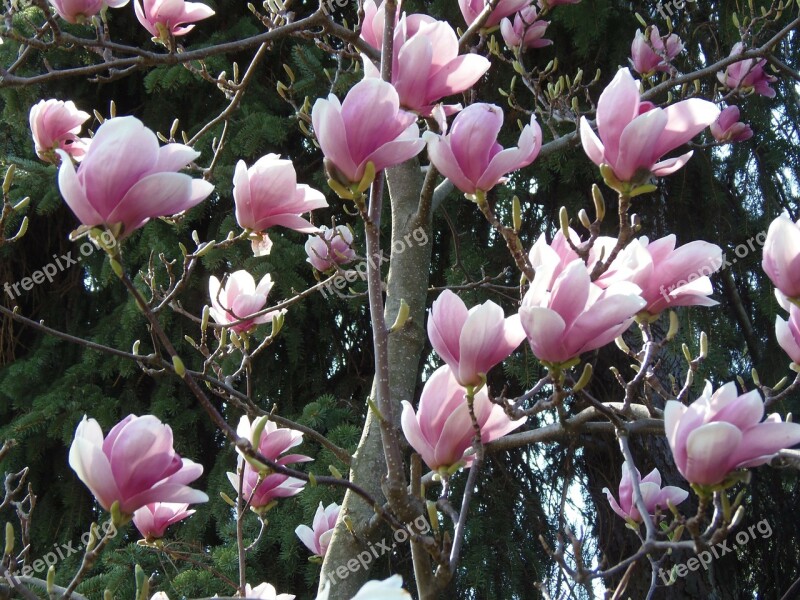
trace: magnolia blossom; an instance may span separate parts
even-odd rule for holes
[[[683,502],[688,496],[688,491],[675,486],[669,486],[661,487],[661,476],[658,470],[654,469],[642,479],[639,471],[634,466],[632,470],[639,485],[641,495],[648,513],[652,515],[658,506],[663,510],[668,509],[668,502],[675,506]],[[611,491],[607,488],[602,488],[612,508],[616,514],[625,519],[630,519],[636,522],[642,522],[642,517],[635,504],[633,484],[631,473],[631,466],[625,461],[622,468],[622,476],[619,486],[619,503],[614,497]]]
[[[789,310],[789,317],[788,321],[781,318],[780,316],[776,317],[775,332],[778,343],[795,364],[800,364],[800,308],[796,305],[788,303],[785,307]]]
[[[297,184],[295,169],[291,160],[281,158],[276,154],[269,154],[262,157],[248,169],[244,161],[238,161],[233,178],[233,193],[237,223],[242,227],[252,231],[251,237],[255,256],[261,256],[269,253],[272,243],[264,232],[270,227],[278,225],[304,233],[314,233],[318,229],[299,215],[329,205],[321,192],[305,184]]]
[[[401,420],[402,429],[408,442],[421,456],[423,461],[434,471],[446,471],[461,463],[467,467],[471,466],[475,456],[463,454],[471,447],[475,433],[465,395],[466,391],[458,382],[452,370],[447,366],[442,366],[434,372],[424,385],[416,413],[408,401],[403,401]],[[500,405],[492,403],[484,385],[474,396],[474,412],[481,431],[481,440],[484,444],[499,438],[519,427],[525,422],[526,418],[512,422]]]
[[[450,290],[445,290],[433,304],[427,325],[428,337],[434,349],[450,368],[459,384],[463,386],[476,386],[485,381],[486,375],[490,369],[508,357],[519,345],[525,337],[525,332],[521,328],[518,315],[505,318],[501,307],[490,301],[468,310],[462,300]]]
[[[683,44],[680,38],[674,33],[662,37],[657,27],[652,25],[648,32],[637,31],[631,47],[631,65],[635,71],[644,76],[648,76],[658,71],[670,71],[670,61],[676,57],[683,49]]]
[[[312,526],[311,528],[303,524],[296,527],[295,533],[307,548],[315,555],[320,557],[324,557],[331,539],[341,508],[339,504],[333,503],[324,508],[321,501],[314,517]]]
[[[733,470],[761,465],[769,462],[778,451],[800,443],[800,424],[783,422],[777,413],[770,414],[763,423],[764,405],[757,389],[739,396],[734,382],[729,382],[712,393],[711,383],[707,381],[703,394],[688,407],[677,401],[667,401],[664,412],[665,432],[677,466],[682,475],[691,483],[710,486],[722,483]]]
[[[530,4],[530,0],[499,0],[495,5],[489,16],[482,26],[487,29],[497,26],[503,18],[507,17],[521,10]],[[458,0],[459,7],[464,18],[468,26],[472,24],[478,17],[489,3],[487,0]]]
[[[459,55],[458,39],[454,30],[447,22],[438,21],[427,15],[417,14],[409,15],[403,14],[396,24],[393,43],[393,65],[391,82],[397,91],[401,107],[428,116],[436,103],[443,98],[462,92],[473,86],[490,67],[490,60],[476,54],[468,53]],[[362,38],[377,49],[382,48],[382,37],[385,9],[383,4],[379,10],[374,7],[374,0],[370,0],[365,6],[365,21],[368,25],[362,31]],[[365,77],[380,78],[380,71],[366,55],[362,55]],[[449,106],[448,111],[453,112],[457,107]]]
[[[527,6],[514,16],[513,24],[509,18],[504,18],[500,24],[501,35],[509,48],[521,47],[523,49],[544,47],[552,44],[552,40],[543,38],[550,21],[539,20],[536,8],[532,6]]]
[[[150,600],[170,600],[168,595],[164,592],[162,591],[158,591],[160,592],[157,592],[151,596]]]
[[[87,138],[79,138],[78,135],[84,122],[91,117],[88,113],[78,110],[74,102],[49,99],[40,101],[31,108],[29,115],[30,126],[37,154],[42,160],[53,163],[57,163],[59,159],[55,151],[59,149],[65,152],[78,161],[82,159],[91,140]]]
[[[230,326],[235,332],[240,333],[249,331],[259,324],[269,323],[279,312],[273,311],[251,318],[247,318],[265,307],[273,282],[269,274],[265,275],[256,286],[254,278],[245,269],[233,273],[228,276],[223,287],[218,279],[214,276],[209,277],[209,294],[211,302],[209,313],[216,323]],[[246,319],[240,323],[229,325],[242,319]]]
[[[331,178],[347,186],[358,184],[363,179],[368,162],[372,162],[376,172],[401,163],[418,154],[426,144],[420,138],[415,115],[400,110],[398,93],[390,83],[374,78],[365,78],[350,90],[342,103],[332,93],[327,100],[318,98],[312,109],[312,123],[326,162],[326,168]]]
[[[517,147],[505,149],[496,142],[503,123],[503,111],[497,105],[477,103],[469,106],[456,116],[449,133],[439,136],[426,132],[430,160],[437,169],[465,194],[474,194],[487,191],[504,180],[504,175],[532,163],[541,149],[542,131],[532,114],[530,125],[525,126],[520,135]]]
[[[676,158],[661,160],[663,155],[687,142],[718,118],[720,111],[713,103],[695,98],[682,101],[664,108],[655,108],[650,102],[641,102],[638,85],[627,69],[620,69],[612,82],[602,93],[598,102],[596,119],[599,136],[594,133],[585,117],[581,118],[580,129],[582,145],[589,158],[598,166],[608,164],[621,182],[640,183],[646,181],[652,176],[662,176],[670,174],[681,168],[692,155],[690,151]]]
[[[110,510],[113,503],[118,502],[121,513],[131,515],[143,506],[157,502],[180,503],[199,503],[208,501],[208,496],[204,492],[190,488],[188,484],[199,478],[203,471],[203,466],[181,457],[173,450],[173,437],[171,428],[152,415],[137,416],[129,415],[112,428],[105,438],[98,422],[85,416],[77,428],[69,453],[69,464],[105,510]]]
[[[770,83],[777,81],[777,77],[767,74],[764,70],[766,59],[751,59],[740,61],[727,66],[726,70],[717,73],[718,80],[729,89],[739,91],[743,94],[755,93],[771,98],[775,97],[776,91],[770,87]],[[740,42],[733,46],[730,56],[735,56],[744,52],[744,44]]]
[[[122,227],[117,239],[125,238],[153,217],[174,215],[193,207],[210,195],[214,188],[211,183],[176,172],[186,166],[201,154],[187,146],[173,142],[159,148],[157,136],[134,117],[118,117],[107,120],[99,127],[77,172],[63,150],[56,150],[62,157],[58,180],[60,191],[66,202],[78,219],[86,226],[106,225],[113,229]]]
[[[739,121],[740,115],[740,111],[738,107],[734,106],[729,106],[721,111],[719,118],[710,127],[710,131],[713,137],[719,142],[736,142],[748,140],[753,136],[753,132],[750,126],[744,123]]]
[[[675,249],[676,236],[672,234],[649,243],[647,236],[632,240],[630,244],[618,254],[607,270],[595,283],[603,287],[617,281],[629,281],[641,288],[641,297],[648,303],[644,310],[653,315],[657,315],[667,308],[681,306],[712,306],[718,303],[709,297],[713,292],[709,276],[719,270],[723,264],[722,250],[719,246],[700,240],[691,242]],[[610,247],[605,254],[610,254]]]
[[[626,281],[613,282],[604,289],[591,282],[589,271],[581,259],[571,261],[555,278],[552,274],[558,265],[544,265],[538,269],[529,289],[526,293],[519,313],[522,325],[535,356],[541,361],[555,365],[564,363],[585,352],[601,347],[615,339],[629,327],[634,317],[646,304],[637,285]]]
[[[93,16],[97,14],[105,7],[118,8],[127,4],[129,0],[49,0],[58,15],[68,22],[75,24],[81,24],[86,22]]]
[[[790,298],[800,298],[800,221],[794,223],[785,210],[780,216],[773,220],[769,227],[763,248],[762,267],[779,292]]]
[[[184,503],[173,503],[158,502],[148,504],[137,510],[133,514],[133,522],[137,529],[147,540],[158,539],[163,537],[167,527],[182,520],[195,513],[195,510],[188,510],[188,504]]]
[[[294,600],[296,596],[292,594],[277,594],[275,587],[268,583],[264,582],[254,587],[249,584],[246,584],[245,589],[245,598],[251,599],[270,600]]]
[[[193,29],[195,22],[214,16],[215,11],[205,4],[198,2],[186,2],[182,0],[134,0],[134,7],[136,16],[140,23],[157,39],[165,43],[169,40],[170,35],[175,37],[185,35]]]
[[[276,499],[291,497],[301,492],[305,484],[302,480],[276,473],[262,475],[240,455],[238,462],[238,473],[227,472],[228,480],[237,492],[240,488],[240,476],[242,476],[242,493],[254,512],[265,513]],[[254,448],[265,458],[282,466],[314,460],[307,456],[296,454],[281,455],[302,442],[303,433],[291,429],[278,427],[273,421],[267,421],[258,440],[253,440],[258,420],[251,423],[247,417],[243,415],[237,428],[237,435],[252,441]]]
[[[350,600],[411,600],[411,595],[406,591],[402,589],[402,577],[398,574],[381,581],[373,580],[366,583]],[[329,600],[331,591],[329,583],[326,582],[321,593],[318,595],[316,600]]]
[[[336,266],[348,263],[355,259],[356,253],[352,247],[353,239],[352,231],[346,226],[340,225],[333,228],[322,226],[319,235],[310,236],[305,245],[305,250],[308,257],[307,261],[317,270],[323,272],[330,270]]]

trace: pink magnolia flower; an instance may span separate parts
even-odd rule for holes
[[[188,504],[184,503],[173,503],[158,502],[148,504],[137,510],[133,513],[133,523],[144,538],[148,540],[158,539],[163,537],[167,527],[182,520],[195,513],[195,510],[188,510]]]
[[[277,499],[291,497],[301,492],[306,482],[282,474],[274,473],[263,476],[248,462],[240,455],[237,473],[227,472],[228,478],[235,490],[239,490],[239,472],[243,472],[242,493],[244,498],[248,500],[253,511],[262,514],[266,512]],[[268,421],[265,425],[258,441],[254,446],[262,456],[282,466],[311,461],[310,457],[299,454],[290,454],[280,456],[302,442],[303,433],[286,428],[279,428],[273,421]],[[237,428],[237,435],[253,441],[257,421],[252,423],[243,415]]]
[[[214,16],[215,11],[205,4],[198,2],[187,2],[183,0],[134,0],[134,7],[136,16],[139,21],[155,38],[164,43],[168,41],[170,36],[181,36],[190,32],[194,27],[195,22]]]
[[[645,236],[634,240],[618,254],[607,270],[595,283],[605,288],[614,281],[629,281],[641,288],[641,297],[648,303],[644,310],[653,315],[657,315],[667,308],[681,306],[712,306],[718,303],[709,297],[713,292],[709,276],[719,270],[723,263],[721,247],[704,241],[694,241],[675,249],[676,236],[672,234],[651,242]]]
[[[500,23],[501,34],[508,48],[519,48],[523,49],[544,47],[552,44],[552,40],[544,39],[545,31],[549,25],[549,21],[539,20],[536,8],[532,6],[527,6],[514,16],[513,25],[510,18],[504,18]]]
[[[259,324],[270,323],[279,312],[274,311],[251,318],[247,318],[265,307],[268,295],[273,285],[270,274],[265,275],[257,286],[253,277],[246,270],[240,270],[229,275],[223,288],[215,276],[209,277],[209,294],[211,302],[209,313],[217,324],[227,325],[246,318],[243,322],[231,325],[231,329],[238,333],[250,331]]]
[[[779,292],[790,298],[800,298],[800,222],[794,223],[790,218],[787,212],[783,212],[780,216],[773,220],[769,227],[763,248],[762,267]]]
[[[331,539],[341,508],[338,504],[332,503],[325,508],[321,501],[314,517],[312,527],[302,524],[295,529],[295,533],[307,548],[315,555],[320,557],[324,557]]]
[[[82,159],[91,140],[78,137],[83,123],[91,117],[88,113],[78,110],[72,101],[64,102],[60,100],[50,99],[40,101],[30,109],[29,120],[36,151],[39,158],[47,162],[58,164],[59,158],[55,151],[59,148],[78,161]]]
[[[394,575],[384,580],[370,580],[360,588],[356,595],[350,600],[411,600],[411,595],[402,588],[402,577],[399,575]],[[321,591],[316,600],[329,600],[331,592],[331,587],[329,582],[325,582]]]
[[[789,303],[786,306],[789,311],[789,317],[788,321],[781,318],[780,316],[776,317],[775,329],[776,339],[781,347],[795,364],[800,364],[800,308],[796,305]]]
[[[390,83],[374,78],[365,78],[350,90],[342,104],[332,93],[327,100],[318,98],[312,109],[312,122],[316,136],[325,157],[327,169],[332,178],[347,186],[358,184],[363,179],[368,162],[373,162],[376,172],[408,160],[420,152],[425,144],[420,138],[415,115],[400,110],[398,93]]]
[[[710,127],[710,131],[713,137],[719,142],[736,142],[748,140],[753,136],[753,132],[750,126],[744,123],[739,121],[740,115],[739,107],[734,106],[727,106],[721,113],[719,117]]]
[[[739,396],[734,382],[729,382],[712,393],[711,383],[707,382],[703,394],[688,407],[677,401],[667,401],[664,413],[665,432],[677,466],[682,475],[691,483],[709,486],[719,484],[735,469],[758,466],[767,463],[780,450],[800,443],[800,424],[783,422],[777,413],[770,414],[765,421],[761,422],[764,412],[764,404],[758,391],[754,390]]]
[[[641,101],[637,84],[627,69],[620,69],[611,84],[602,92],[597,107],[597,124],[599,136],[594,133],[585,117],[581,118],[580,129],[582,145],[589,158],[598,166],[608,164],[621,182],[640,183],[652,177],[668,175],[680,169],[691,158],[692,150],[676,158],[661,160],[662,155],[684,144],[716,120],[721,112],[713,103],[695,98],[682,101],[662,109]]]
[[[483,27],[487,29],[497,26],[502,19],[520,11],[530,4],[530,0],[499,0],[484,24]],[[457,0],[462,14],[468,26],[474,22],[488,4],[487,0]]]
[[[77,172],[63,150],[57,150],[62,156],[58,179],[60,191],[71,210],[86,227],[104,225],[114,228],[121,225],[122,231],[117,240],[126,237],[154,217],[174,215],[193,207],[206,198],[214,189],[211,183],[177,172],[201,154],[182,144],[171,143],[159,148],[157,136],[134,117],[118,117],[107,120],[99,127]]]
[[[477,103],[467,107],[456,116],[449,133],[440,136],[427,132],[429,158],[437,169],[465,194],[474,194],[487,191],[504,180],[504,175],[532,163],[541,149],[542,135],[540,127],[532,114],[530,124],[525,126],[520,135],[517,147],[504,149],[496,141],[503,123],[503,111],[497,105]]]
[[[77,428],[69,453],[69,464],[105,510],[109,510],[114,502],[119,502],[119,509],[123,514],[130,515],[143,506],[157,502],[184,503],[199,503],[208,501],[208,496],[204,492],[190,488],[188,484],[196,480],[203,473],[203,466],[182,458],[173,450],[173,437],[171,428],[152,415],[137,416],[129,415],[112,428],[105,438],[98,422],[85,416]]]
[[[679,36],[673,33],[663,37],[659,33],[657,26],[652,26],[648,32],[637,31],[631,47],[631,65],[635,71],[644,76],[648,76],[658,71],[666,72],[670,70],[670,62],[682,51],[684,46]]]
[[[290,594],[277,594],[275,587],[268,583],[264,582],[252,588],[250,584],[246,584],[245,591],[245,597],[249,599],[272,600],[294,600],[297,596]]]
[[[717,73],[718,80],[729,89],[738,91],[742,94],[754,93],[771,98],[775,97],[776,93],[769,84],[777,81],[777,77],[765,73],[764,68],[767,59],[746,59],[727,66],[726,70]],[[745,51],[744,44],[740,42],[733,46],[730,56],[735,56]]]
[[[253,251],[256,256],[268,254],[272,244],[264,231],[270,227],[278,225],[304,233],[314,233],[318,229],[299,215],[329,205],[321,192],[305,184],[297,184],[295,169],[291,160],[281,158],[276,154],[269,154],[262,157],[248,169],[245,162],[241,160],[237,163],[233,179],[233,193],[235,204],[237,222],[243,228],[252,230]]]
[[[800,298],[800,221],[794,224],[785,210],[780,216],[773,220],[768,229],[761,261],[761,266],[779,292],[790,298]]]
[[[337,266],[348,263],[355,259],[356,255],[355,251],[351,246],[353,242],[353,234],[347,226],[340,225],[333,228],[321,226],[319,235],[310,236],[305,245],[305,251],[308,256],[307,261],[318,271],[324,272]]]
[[[641,288],[627,281],[616,282],[603,289],[591,282],[589,272],[582,260],[578,259],[568,264],[556,278],[552,276],[552,266],[545,266],[538,269],[519,311],[521,323],[535,356],[541,361],[555,365],[564,363],[583,353],[600,347],[612,341],[629,327],[634,317],[647,304],[640,296]]]
[[[447,365],[436,369],[423,387],[417,413],[408,401],[403,401],[401,420],[402,429],[409,443],[433,471],[446,471],[460,463],[470,467],[474,459],[473,455],[463,456],[472,445],[474,431],[465,395],[466,391],[458,382],[452,370]],[[474,411],[481,430],[481,440],[484,444],[499,438],[519,427],[525,422],[526,418],[515,421],[510,420],[501,407],[490,401],[485,386],[474,395]]]
[[[490,369],[507,358],[519,345],[525,337],[525,332],[521,329],[518,314],[505,319],[502,308],[490,301],[467,310],[466,305],[458,296],[449,290],[445,290],[433,304],[427,324],[428,337],[434,349],[450,368],[460,386],[476,386],[484,382],[486,375]]]
[[[658,470],[654,468],[643,480],[639,471],[633,466],[634,475],[639,484],[640,491],[648,514],[654,515],[658,506],[664,511],[668,508],[668,502],[675,506],[683,502],[689,495],[687,491],[675,486],[669,486],[661,487],[661,476]],[[642,517],[635,504],[630,464],[625,461],[622,468],[622,476],[618,491],[619,497],[619,503],[608,488],[602,489],[615,513],[624,519],[630,519],[636,522],[642,522]]]
[[[417,14],[409,15],[403,14],[397,22],[394,34],[393,51],[392,85],[396,88],[401,108],[429,116],[435,104],[443,98],[462,92],[473,86],[489,69],[491,63],[484,57],[470,53],[459,55],[458,39],[454,30],[447,22],[436,20],[426,15]],[[384,7],[374,10],[374,2],[368,2],[375,14],[368,22],[372,26],[362,29],[362,38],[379,50],[382,46],[382,37],[384,18]],[[362,55],[365,77],[380,78],[380,71],[367,55]],[[453,112],[461,106],[447,106],[448,112]],[[365,22],[367,17],[365,8]]]
[[[49,0],[58,15],[68,22],[75,24],[82,24],[86,22],[93,16],[97,14],[105,7],[118,8],[127,4],[129,0]]]

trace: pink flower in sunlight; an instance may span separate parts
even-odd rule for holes
[[[474,459],[473,455],[463,456],[471,446],[475,433],[465,396],[466,391],[458,382],[452,370],[446,365],[436,370],[425,383],[416,413],[408,401],[404,401],[401,419],[402,429],[409,443],[421,456],[423,461],[434,471],[448,470],[461,463],[467,467],[471,466]],[[503,436],[522,425],[527,418],[511,421],[501,406],[491,403],[485,385],[474,396],[474,409],[476,418],[481,430],[481,442],[487,443]]]
[[[647,304],[640,296],[640,287],[628,282],[616,282],[603,289],[591,281],[588,269],[581,259],[576,259],[569,263],[557,277],[553,277],[553,271],[559,265],[544,265],[536,271],[535,277],[524,297],[519,313],[522,326],[525,331],[534,355],[541,361],[555,365],[564,363],[586,352],[604,346],[628,329],[634,317]]]
[[[338,504],[332,503],[326,507],[320,502],[314,517],[312,527],[302,524],[296,527],[295,532],[298,537],[309,550],[315,555],[320,557],[324,557],[331,539],[341,508]]]
[[[417,155],[426,144],[420,138],[415,115],[401,110],[397,91],[390,83],[374,78],[365,78],[350,90],[342,103],[332,94],[326,99],[318,98],[312,109],[312,121],[315,133],[325,158],[326,168],[331,178],[348,187],[359,184],[364,177],[367,163],[372,162],[376,172],[401,163]]]
[[[77,171],[64,150],[57,150],[62,157],[58,180],[60,191],[71,210],[86,227],[105,225],[113,229],[122,227],[117,239],[125,238],[153,217],[174,215],[193,207],[210,195],[214,188],[211,183],[178,172],[201,154],[187,146],[173,142],[160,148],[156,135],[134,117],[117,117],[105,121],[98,129]]]
[[[670,62],[682,51],[684,46],[679,36],[673,33],[663,37],[656,26],[651,26],[648,31],[644,32],[637,30],[631,49],[631,65],[636,72],[644,76],[649,76],[656,72],[668,72],[671,66]]]
[[[800,298],[800,220],[797,224],[790,218],[787,212],[783,213],[772,221],[769,227],[763,248],[762,263],[762,268],[780,293],[790,298]]]
[[[168,42],[170,34],[175,37],[185,35],[193,29],[195,22],[214,16],[215,11],[205,4],[198,2],[187,2],[183,0],[134,0],[134,7],[136,16],[139,21],[155,38],[164,43]]]
[[[740,61],[727,66],[726,70],[717,73],[717,78],[723,85],[732,90],[736,90],[743,95],[754,93],[771,98],[775,97],[776,93],[769,85],[777,81],[777,77],[768,74],[763,70],[767,59],[756,59],[752,58]],[[730,55],[732,57],[742,53],[745,49],[743,43],[739,42],[732,49]]]
[[[619,181],[633,183],[644,183],[653,176],[663,176],[673,173],[686,164],[692,155],[690,151],[676,158],[661,160],[663,155],[686,143],[717,119],[721,111],[713,103],[694,98],[679,102],[662,109],[640,100],[639,88],[628,69],[620,69],[612,82],[602,93],[598,102],[596,119],[599,137],[593,132],[586,117],[581,117],[580,132],[583,148],[590,159],[598,166],[605,164],[610,166]]]
[[[195,513],[195,510],[188,510],[188,504],[184,503],[172,503],[159,502],[146,505],[137,510],[133,514],[133,523],[144,538],[148,540],[158,539],[163,537],[167,527],[182,520]]]
[[[129,0],[49,0],[58,15],[68,22],[75,24],[82,24],[87,22],[93,16],[97,14],[105,7],[118,8],[127,4]]]
[[[278,313],[274,311],[251,318],[247,318],[266,307],[267,297],[273,285],[270,274],[265,275],[256,286],[254,278],[246,270],[240,270],[229,275],[223,288],[218,279],[214,276],[209,277],[209,294],[211,303],[209,313],[216,323],[223,325],[228,325],[245,318],[244,322],[229,326],[236,332],[241,333],[249,331],[260,324],[269,323]]]
[[[264,582],[252,588],[250,584],[246,584],[245,593],[245,597],[249,599],[268,600],[293,600],[297,597],[292,594],[285,594],[287,593],[278,594],[274,586],[265,582]]]
[[[703,394],[688,407],[677,401],[667,401],[664,412],[665,432],[678,470],[691,483],[709,486],[720,484],[735,469],[754,467],[769,462],[778,451],[800,443],[800,424],[782,421],[777,413],[770,414],[763,423],[764,403],[757,389],[739,396],[735,383],[730,382],[713,391],[711,383],[707,381]]]
[[[489,300],[468,310],[462,300],[450,290],[445,290],[433,304],[427,324],[428,337],[434,349],[450,368],[459,384],[463,386],[476,386],[485,381],[486,375],[490,369],[507,358],[525,338],[525,333],[521,327],[518,315],[505,318],[501,307]]]
[[[355,259],[356,253],[352,247],[353,239],[352,233],[346,225],[340,225],[333,228],[321,226],[319,235],[310,236],[305,245],[305,250],[308,257],[307,261],[318,271],[324,272],[336,266],[348,263]]]
[[[710,132],[717,142],[738,142],[748,140],[753,136],[753,132],[750,126],[744,123],[739,121],[740,115],[740,111],[738,107],[734,106],[727,106],[721,113],[719,117],[710,127]]]
[[[456,116],[449,132],[439,136],[427,131],[424,137],[427,141],[430,160],[437,169],[465,194],[474,194],[487,191],[504,180],[504,175],[533,163],[541,148],[542,131],[532,114],[530,123],[524,127],[520,135],[517,147],[504,149],[496,140],[502,126],[504,118],[502,109],[493,104],[477,103],[467,107]]]
[[[207,502],[209,498],[204,492],[190,488],[188,484],[199,478],[203,471],[203,466],[181,457],[173,450],[173,436],[171,428],[152,415],[137,416],[129,415],[112,428],[105,438],[98,422],[85,416],[77,428],[69,453],[69,464],[92,493],[103,508],[108,511],[114,502],[118,502],[121,513],[131,516],[137,510],[149,504],[160,502],[189,504]]]
[[[640,472],[633,466],[633,472],[639,484],[640,491],[648,514],[654,515],[657,507],[661,509],[662,513],[668,509],[668,502],[675,506],[685,501],[689,494],[687,490],[674,486],[661,487],[662,478],[658,470],[654,469],[642,479]],[[622,468],[622,476],[618,491],[619,503],[608,488],[603,488],[612,509],[618,515],[624,519],[630,519],[636,522],[642,522],[642,517],[635,504],[631,468],[628,463],[624,462]]]
[[[489,29],[498,25],[502,19],[520,11],[530,4],[530,0],[499,0],[483,25],[484,29]],[[471,25],[478,17],[489,3],[487,0],[458,0],[459,7],[467,25]]]
[[[527,6],[515,15],[512,22],[509,18],[504,18],[500,24],[501,34],[508,48],[515,48],[520,47],[524,50],[530,48],[539,48],[551,45],[552,41],[543,37],[550,21],[539,20],[536,7]]]
[[[641,288],[641,296],[648,303],[644,310],[655,316],[666,309],[681,306],[714,306],[718,302],[708,297],[714,292],[709,277],[723,266],[722,250],[719,246],[700,240],[692,241],[676,249],[676,236],[672,234],[651,242],[645,237],[632,240],[617,256],[608,269],[595,283],[604,288],[614,282],[627,281],[635,284]]]
[[[394,35],[393,52],[392,84],[397,91],[401,107],[427,116],[431,114],[433,106],[443,98],[457,94],[472,87],[490,67],[490,60],[476,54],[467,53],[459,55],[458,39],[454,30],[447,22],[436,20],[426,15],[417,14],[409,15],[403,14],[397,22]],[[366,4],[371,6],[369,15],[365,13],[365,21],[369,26],[362,30],[362,38],[377,49],[381,49],[384,18],[383,5],[372,14],[374,4],[372,0]],[[362,55],[365,77],[380,78],[379,69],[366,55]],[[448,112],[453,112],[457,107],[447,107]]]
[[[269,254],[272,243],[265,232],[270,226],[282,226],[303,233],[312,233],[319,230],[300,214],[328,206],[325,196],[319,191],[305,184],[297,184],[296,172],[291,160],[281,158],[276,154],[269,154],[262,157],[249,168],[243,160],[238,161],[233,178],[233,193],[237,222],[241,227],[252,231],[251,238],[253,251],[256,256]]]
[[[77,161],[82,159],[91,140],[87,138],[79,138],[78,135],[84,122],[91,117],[88,113],[78,110],[72,101],[64,102],[60,100],[50,99],[40,101],[30,109],[29,121],[37,155],[44,161],[57,164],[60,160],[55,150],[61,149]]]

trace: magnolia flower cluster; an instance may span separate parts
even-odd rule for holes
[[[241,455],[238,461],[238,471],[227,473],[228,479],[238,494],[241,488],[242,497],[256,514],[263,515],[271,508],[277,499],[295,496],[304,489],[304,481],[278,473],[262,473]],[[263,426],[259,439],[253,442],[254,448],[265,458],[281,466],[311,461],[310,457],[299,454],[283,454],[303,443],[303,433],[294,430],[278,427],[273,421],[267,421]],[[257,420],[252,423],[243,415],[237,428],[237,435],[252,441],[261,424]]]
[[[775,332],[777,340],[782,348],[795,364],[800,364],[800,220],[796,224],[785,211],[770,224],[763,250],[762,267],[775,287],[775,292],[780,306],[789,313],[789,319],[785,320],[779,316],[776,317]]]

